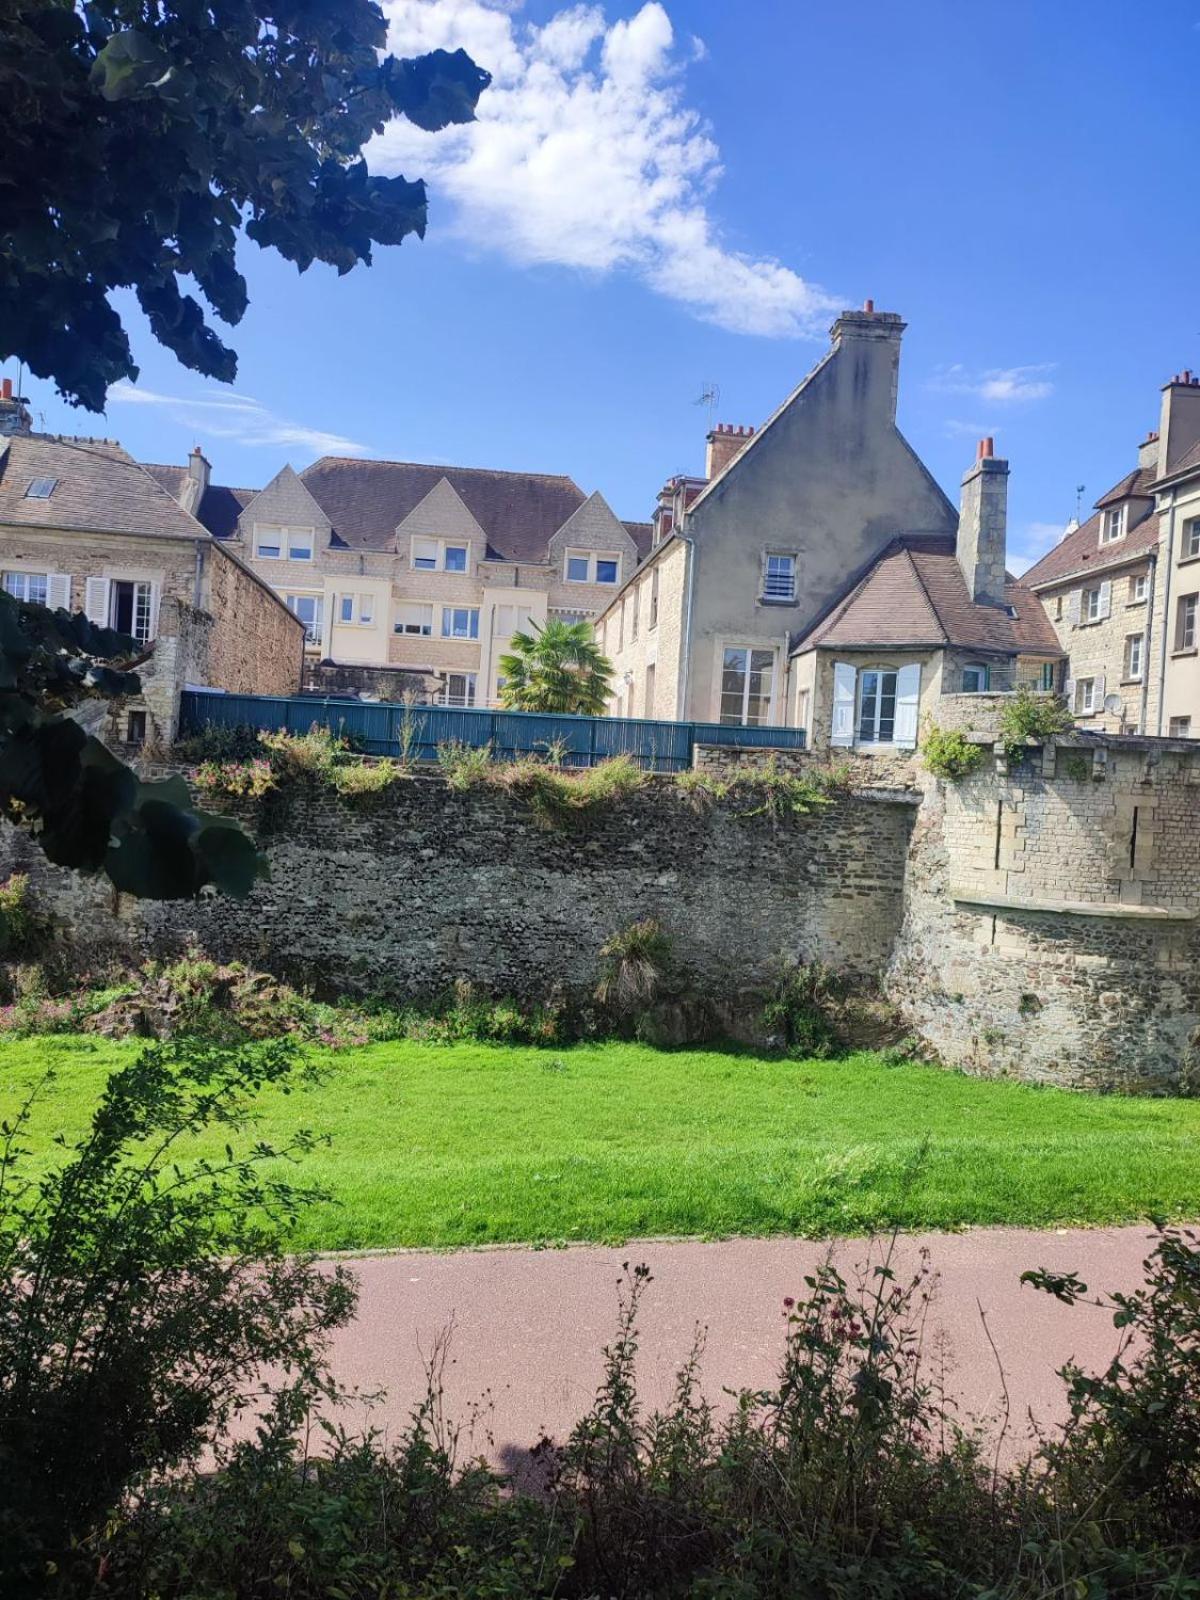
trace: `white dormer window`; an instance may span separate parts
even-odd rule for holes
[[[794,553],[767,552],[764,561],[762,598],[767,601],[790,602],[796,599],[796,578],[797,558]]]
[[[620,555],[616,553],[569,550],[566,556],[566,578],[568,582],[616,585],[620,577]]]
[[[310,528],[255,524],[254,533],[254,548],[256,557],[260,559],[285,559],[293,561],[311,562],[314,554],[314,530]]]
[[[1125,503],[1108,509],[1104,514],[1101,529],[1100,541],[1102,545],[1114,542],[1124,536],[1126,529],[1126,514],[1127,508]]]
[[[468,570],[469,558],[469,545],[432,537],[413,537],[411,549],[411,563],[414,570],[429,571],[440,571],[464,573]]]

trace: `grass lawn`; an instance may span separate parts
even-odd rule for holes
[[[640,1235],[823,1234],[859,1232],[893,1224],[913,1229],[982,1224],[1115,1224],[1148,1214],[1200,1217],[1200,1102],[1097,1097],[968,1077],[918,1065],[888,1066],[869,1053],[837,1061],[792,1062],[710,1050],[665,1053],[624,1042],[550,1050],[465,1044],[448,1046],[404,1042],[328,1053],[326,1081],[286,1097],[273,1091],[262,1098],[262,1136],[278,1140],[299,1125],[333,1135],[332,1147],[315,1152],[302,1170],[334,1197],[306,1218],[301,1243],[317,1247],[456,1246],[507,1241],[617,1240]],[[48,1064],[59,1074],[39,1104],[32,1135],[36,1146],[83,1128],[106,1073],[136,1052],[137,1045],[81,1038],[0,1041],[0,1117],[9,1117]]]

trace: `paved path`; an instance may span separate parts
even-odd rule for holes
[[[825,1254],[821,1244],[787,1240],[737,1240],[726,1242],[637,1242],[626,1246],[374,1256],[352,1262],[361,1282],[360,1316],[335,1345],[335,1368],[343,1382],[388,1392],[372,1421],[388,1430],[404,1418],[424,1389],[422,1356],[453,1323],[444,1384],[447,1416],[463,1421],[481,1399],[489,1406],[474,1432],[474,1448],[515,1469],[544,1429],[560,1438],[590,1402],[600,1373],[600,1354],[614,1327],[617,1281],[623,1261],[648,1263],[654,1275],[643,1300],[638,1378],[647,1404],[664,1401],[698,1322],[708,1327],[703,1379],[707,1393],[770,1384],[782,1341],[782,1297],[804,1293],[803,1278]],[[940,1281],[930,1327],[947,1339],[954,1369],[948,1387],[964,1407],[977,1414],[997,1411],[1003,1392],[979,1308],[1005,1367],[1011,1404],[1013,1448],[1020,1449],[1029,1410],[1045,1421],[1060,1413],[1062,1390],[1054,1370],[1071,1356],[1097,1367],[1111,1356],[1117,1337],[1108,1315],[1090,1306],[1068,1308],[1017,1281],[1032,1266],[1076,1271],[1094,1291],[1136,1286],[1151,1235],[1140,1228],[1039,1233],[999,1229],[901,1239],[895,1266],[912,1270],[926,1246]],[[843,1269],[864,1258],[865,1241],[849,1241],[837,1251]]]

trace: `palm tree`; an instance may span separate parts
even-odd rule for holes
[[[549,621],[544,626],[532,625],[530,632],[512,634],[509,651],[499,659],[499,670],[505,681],[500,693],[501,704],[508,709],[562,714],[605,715],[614,667],[597,646],[590,624]]]

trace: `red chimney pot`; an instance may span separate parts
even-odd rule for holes
[[[987,458],[992,458],[994,453],[994,441],[992,437],[987,437],[979,441],[977,455],[977,459],[981,460]]]
[[[863,311],[868,314],[873,313],[875,308],[873,299],[869,298],[864,301]]]
[[[5,400],[11,399],[13,391],[12,380],[6,377],[2,381],[2,395]]]

